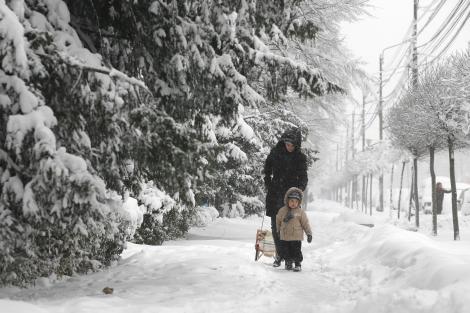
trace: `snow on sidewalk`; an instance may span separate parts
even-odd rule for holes
[[[295,273],[272,267],[272,259],[263,257],[258,262],[254,261],[254,236],[261,222],[261,218],[239,219],[218,219],[207,227],[191,229],[186,240],[171,241],[159,246],[128,245],[119,264],[101,272],[52,283],[44,281],[33,288],[21,290],[13,288],[0,289],[0,308],[1,313],[86,312],[264,312],[364,313],[397,312],[463,313],[470,312],[470,303],[466,296],[470,290],[470,242],[437,241],[420,233],[410,232],[374,219],[375,227],[371,228],[358,225],[362,217],[332,202],[317,202],[310,205],[308,214],[314,231],[313,244],[303,243],[304,260],[302,272]],[[106,285],[115,289],[113,295],[104,295],[101,291]],[[264,223],[269,228],[269,218]],[[363,217],[369,223],[371,218]]]

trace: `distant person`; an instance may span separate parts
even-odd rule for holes
[[[272,232],[276,248],[276,251],[280,251],[278,232],[276,225],[276,215],[280,208],[284,206],[284,197],[288,189],[295,186],[304,192],[308,182],[307,171],[307,162],[306,157],[301,151],[301,134],[300,129],[295,128],[284,132],[276,146],[272,148],[265,162],[264,171],[264,182],[267,190],[266,203],[266,215],[271,217],[271,224]],[[276,267],[280,266],[282,259],[276,254],[273,266]]]
[[[307,236],[307,242],[311,244],[312,238],[312,233],[308,218],[301,206],[303,194],[300,189],[293,187],[288,190],[285,196],[285,205],[278,212],[276,218],[276,227],[279,231],[280,243],[280,257],[285,260],[285,270],[293,270],[297,272],[301,270],[301,262],[303,261],[303,257],[301,247],[305,232]]]
[[[442,213],[443,205],[444,193],[451,193],[451,190],[447,190],[442,187],[442,183],[441,182],[437,182],[436,187],[436,196],[437,204],[436,202],[437,208],[436,206],[437,212],[437,214],[441,214]]]

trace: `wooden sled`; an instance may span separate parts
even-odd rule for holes
[[[255,257],[255,261],[256,261],[262,256],[272,257],[276,254],[276,250],[275,246],[274,239],[270,230],[267,230],[257,229],[256,236],[255,251],[256,249]]]

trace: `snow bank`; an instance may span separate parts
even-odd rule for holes
[[[314,211],[329,212],[334,212],[339,213],[344,212],[348,212],[352,211],[348,208],[337,202],[326,200],[320,199],[315,200],[315,201],[308,203],[307,207]]]
[[[373,218],[371,216],[365,215],[357,211],[350,211],[348,212],[344,212],[339,215],[334,221],[352,222],[357,224],[373,226],[375,222]]]
[[[0,307],[2,307],[2,312],[8,312],[6,313],[12,312],[10,313],[17,312],[39,313],[44,313],[51,312],[47,309],[42,309],[33,304],[27,303],[27,302],[8,300],[0,299]]]
[[[315,258],[322,272],[336,282],[340,288],[349,292],[353,301],[347,310],[343,309],[334,312],[368,313],[405,312],[435,313],[439,312],[454,313],[463,313],[470,312],[470,301],[468,297],[470,290],[470,252],[469,239],[470,219],[463,217],[459,218],[462,241],[452,241],[452,218],[450,214],[438,216],[438,237],[431,236],[431,215],[422,215],[420,229],[410,227],[415,223],[404,218],[397,221],[389,218],[389,212],[374,212],[372,217],[330,201],[318,200],[309,204],[309,212],[314,234],[314,243],[317,247]],[[368,228],[356,224],[373,223],[376,227]]]
[[[360,298],[352,312],[356,313],[379,312],[425,312],[429,313],[446,312],[467,312],[470,307],[470,299],[462,294],[470,292],[470,251],[466,242],[439,242],[420,233],[406,231],[390,225],[383,225],[373,229],[365,236],[355,243],[349,242],[348,246],[334,258],[333,263],[338,267],[342,267],[344,271],[353,271],[357,277],[357,282],[372,294]]]

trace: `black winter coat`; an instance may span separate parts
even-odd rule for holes
[[[443,205],[444,193],[451,193],[451,190],[447,190],[442,188],[436,188],[437,205],[436,210],[437,208],[437,214],[441,214],[442,213]]]
[[[288,189],[292,187],[296,187],[304,191],[308,183],[307,170],[307,163],[306,156],[300,151],[301,143],[301,135],[299,131],[287,131],[282,135],[280,140],[274,148],[270,152],[265,162],[264,171],[264,181],[267,188],[266,205],[266,216],[276,216],[278,211],[284,204],[284,196]],[[295,139],[294,144],[296,149],[292,152],[288,152],[285,147],[285,138]]]

